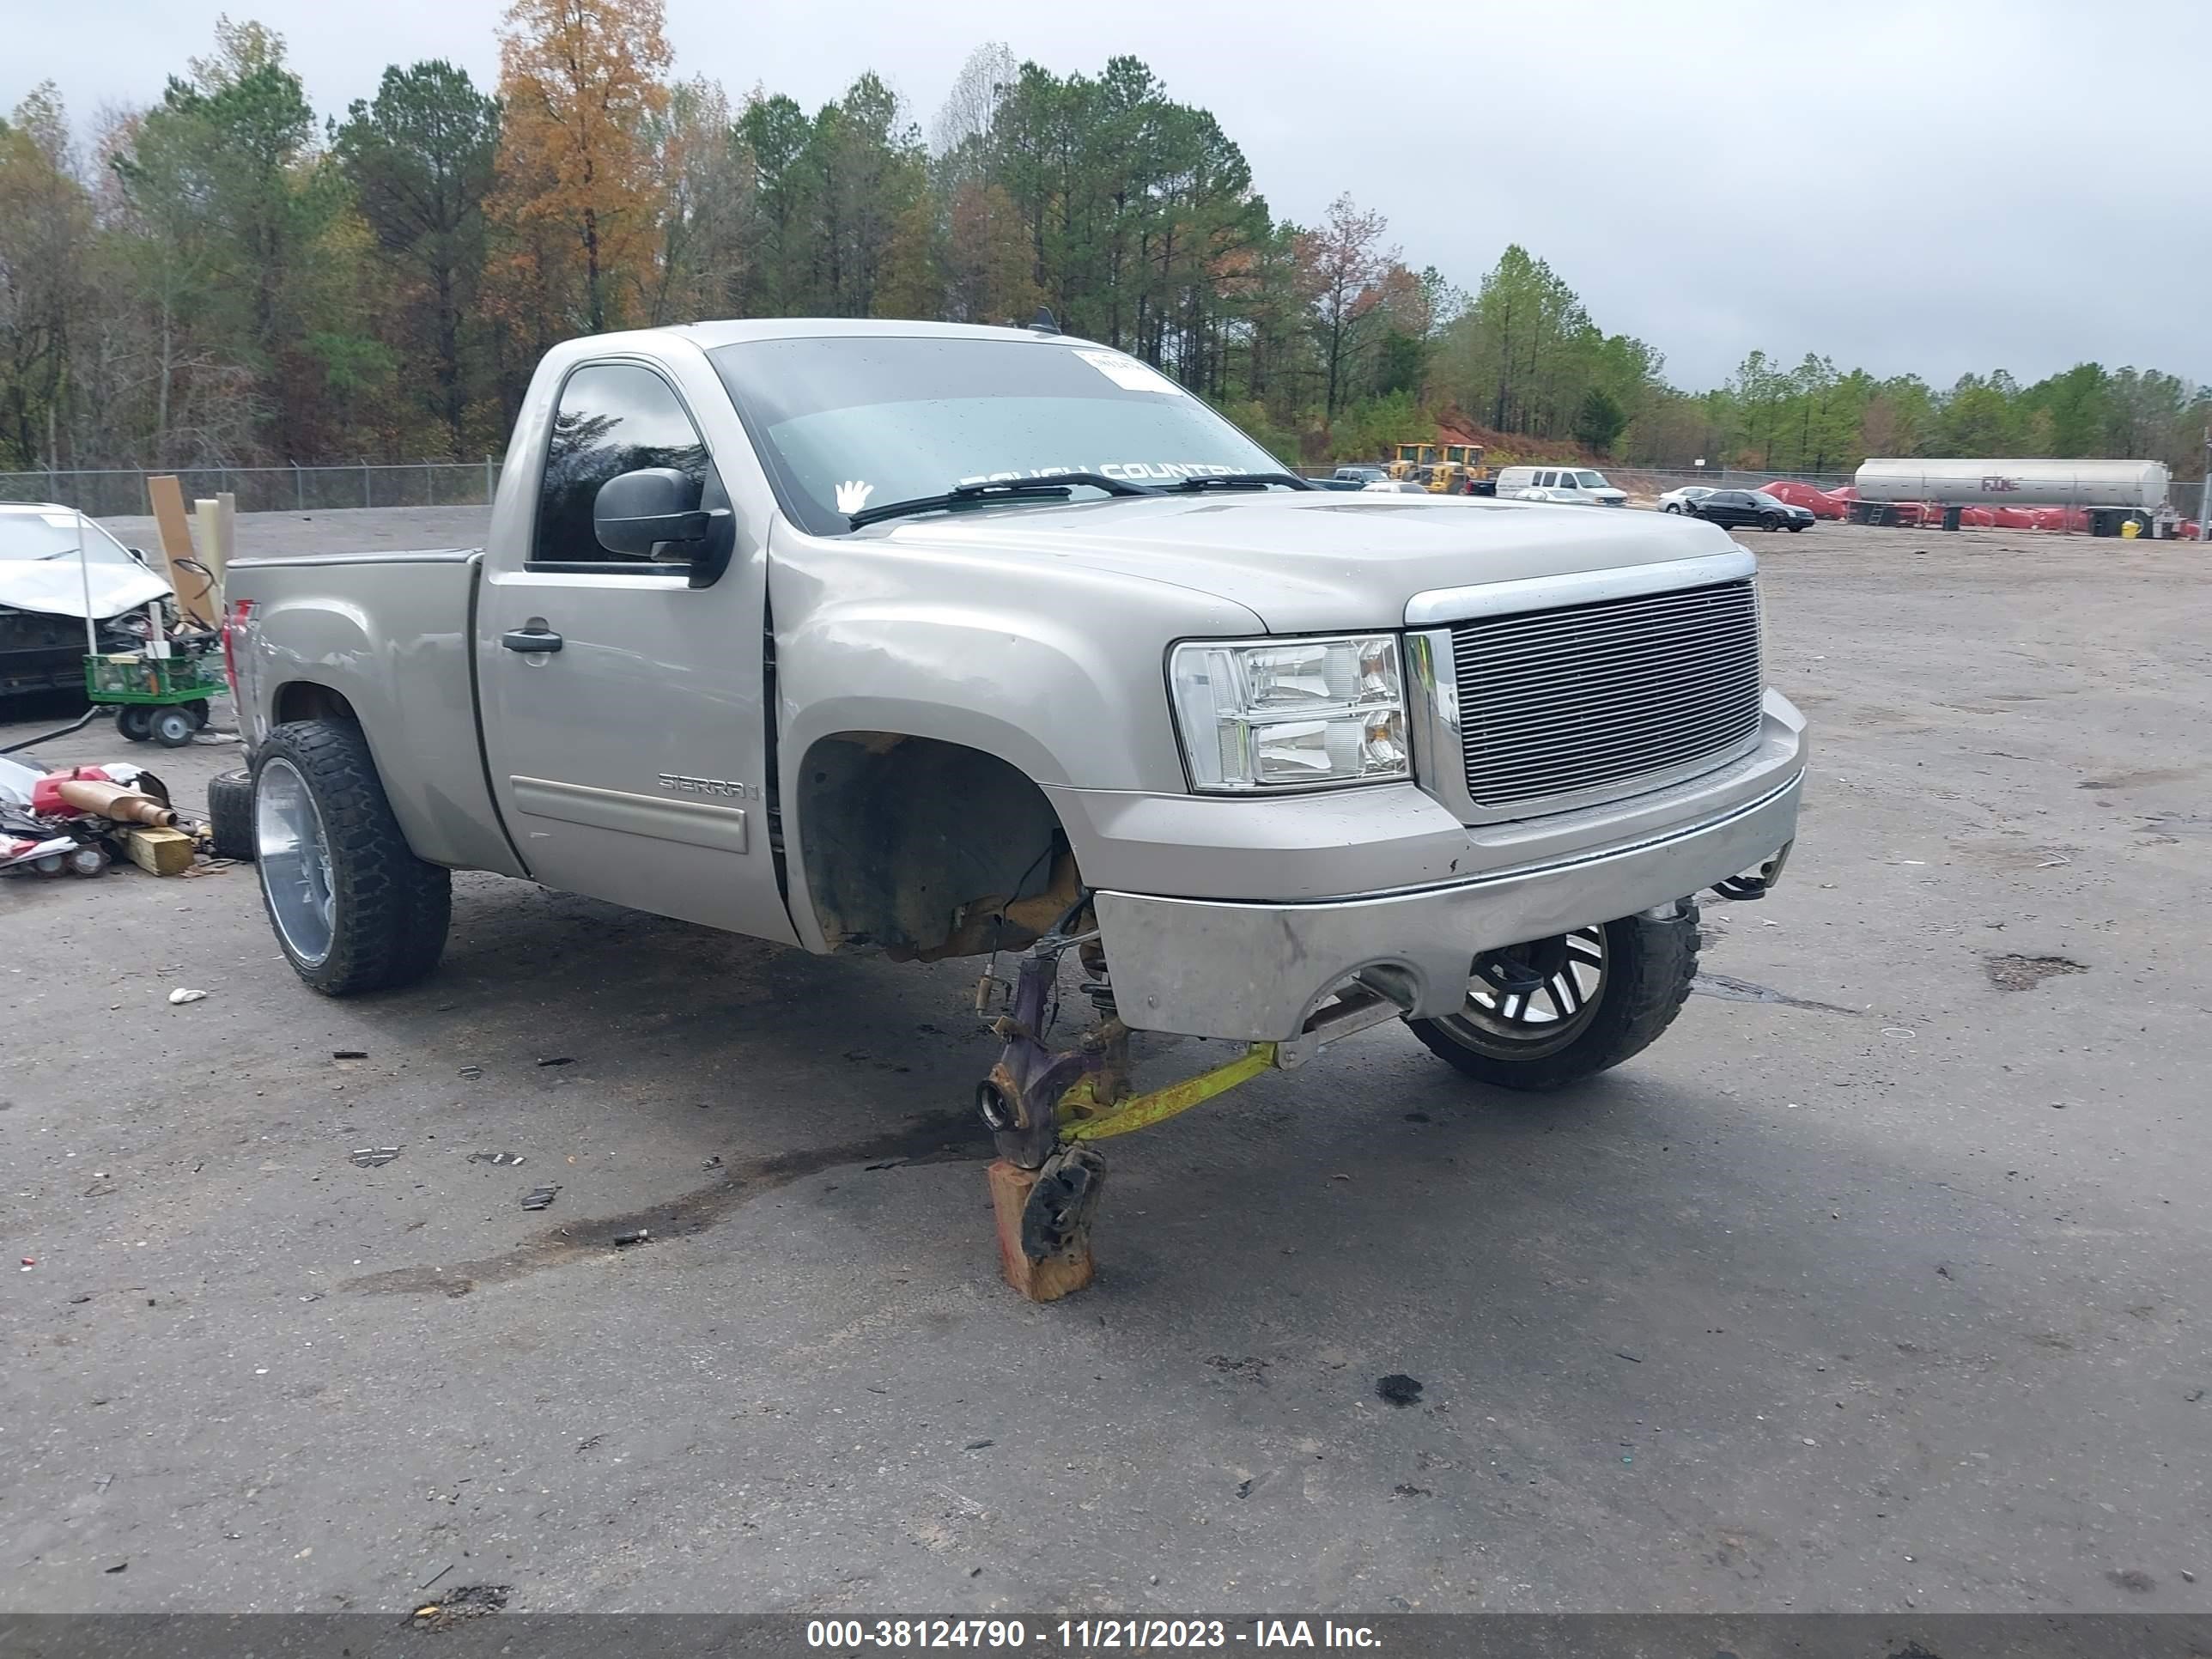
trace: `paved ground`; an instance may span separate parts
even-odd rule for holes
[[[275,955],[247,872],[0,886],[0,1123],[8,1254],[0,1418],[0,1609],[403,1609],[425,1582],[509,1583],[528,1609],[2197,1609],[2212,1607],[2206,1191],[2212,975],[2203,948],[2212,607],[2197,549],[1831,528],[1763,538],[1775,673],[1818,722],[1818,779],[1791,878],[1770,902],[1708,910],[1711,987],[1656,1050],[1602,1081],[1542,1104],[1475,1092],[1394,1027],[1116,1149],[1096,1288],[1051,1310],[1024,1305],[995,1282],[978,1134],[963,1104],[990,1049],[964,1011],[973,969],[808,958],[482,876],[461,879],[447,966],[416,992],[339,1005],[306,994]],[[474,514],[243,520],[246,545],[469,540]],[[238,751],[210,745],[158,757],[185,799]],[[115,754],[112,732],[51,744],[54,762]],[[1404,1410],[1376,1397],[1389,1372],[1425,1385]],[[347,1163],[366,1144],[404,1148],[381,1170]],[[517,1203],[540,1180],[562,1188],[542,1216]]]

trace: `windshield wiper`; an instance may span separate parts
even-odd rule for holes
[[[1151,495],[1159,492],[1121,478],[1094,472],[1073,471],[1024,479],[1005,480],[958,485],[942,495],[882,504],[848,514],[851,528],[857,529],[874,522],[896,517],[997,501],[1069,496],[1073,487],[1087,485],[1115,495]]]
[[[1276,471],[1191,476],[1169,486],[1173,491],[1195,493],[1212,488],[1245,489],[1263,489],[1272,485],[1279,485],[1302,490],[1316,488],[1310,481],[1288,472]]]

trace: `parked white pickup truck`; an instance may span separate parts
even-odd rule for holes
[[[1195,397],[1122,353],[1049,331],[886,323],[763,321],[702,325],[569,341],[541,364],[513,438],[484,549],[236,561],[226,640],[248,744],[260,885],[283,951],[308,986],[337,995],[413,982],[440,958],[453,869],[488,870],[818,952],[865,946],[919,960],[1020,952],[997,1025],[1007,1044],[978,1102],[1012,1166],[1045,1172],[1024,1224],[1032,1261],[1066,1248],[1096,1192],[1095,1140],[1391,1018],[1471,1078],[1510,1088],[1547,1089],[1620,1063],[1667,1028],[1691,985],[1702,890],[1754,897],[1777,878],[1794,836],[1805,756],[1801,716],[1763,683],[1753,556],[1709,524],[1516,502],[1312,490]],[[1235,1039],[1239,1057],[1202,1078],[1139,1093],[1129,1079],[1129,1030]],[[1048,1046],[1045,1006],[1066,952],[1075,951],[1100,1023],[1068,1048]]]

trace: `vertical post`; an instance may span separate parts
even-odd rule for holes
[[[295,459],[290,464],[295,474],[296,509],[304,514],[304,474]]]
[[[426,489],[426,505],[434,506],[434,482],[431,463],[426,460],[423,465]]]
[[[484,459],[484,478],[485,482],[484,505],[488,507],[493,504],[495,492],[495,461],[493,457],[487,453]]]
[[[362,464],[362,471],[363,487],[365,508],[374,506],[371,497],[371,480],[368,465],[364,460]]]
[[[79,565],[88,657],[99,655],[97,634],[88,575],[88,560],[84,528],[84,516],[80,507],[75,514]]]
[[[2198,539],[2201,544],[2212,539],[2212,425],[2207,425],[2205,445],[2206,460],[2205,476],[2200,489],[2200,500],[2198,519]]]

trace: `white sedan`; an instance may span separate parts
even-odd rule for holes
[[[1658,508],[1666,513],[1686,515],[1692,514],[1693,503],[1714,494],[1717,487],[1692,485],[1664,492],[1657,499]]]

